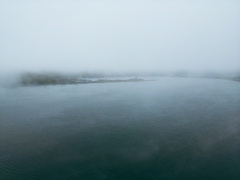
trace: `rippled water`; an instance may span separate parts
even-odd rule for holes
[[[158,180],[240,180],[240,83],[226,80],[189,79],[181,78],[160,78],[156,81],[128,83],[71,85],[38,87],[0,88],[0,179],[6,180],[17,179],[40,179],[49,180],[55,179],[108,180],[137,180],[141,179]]]

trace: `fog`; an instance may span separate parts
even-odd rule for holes
[[[105,72],[138,71],[176,71],[180,70],[193,71],[235,71],[240,69],[240,1],[234,1],[161,1],[93,1],[23,1],[19,2],[13,1],[0,1],[0,72],[36,71],[101,71]]]
[[[204,180],[212,179],[225,180],[233,180],[240,179],[240,110],[240,1],[226,0],[124,0],[36,0],[32,1],[0,0],[0,168],[0,179],[42,179],[121,180],[185,179]]]

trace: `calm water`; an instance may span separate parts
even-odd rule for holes
[[[240,180],[240,83],[225,80],[188,79],[182,78],[160,78],[156,81],[147,82],[71,85],[38,87],[0,88],[0,180],[24,179],[59,180],[63,179],[100,180],[229,180]]]

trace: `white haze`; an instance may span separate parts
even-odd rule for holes
[[[108,72],[131,71],[174,71],[178,70],[197,71],[235,71],[240,69],[240,1],[219,1],[215,0],[205,1],[200,0],[190,1],[156,1],[150,0],[139,1],[127,0],[97,1],[92,0],[78,1],[16,1],[11,0],[7,1],[0,1],[0,72],[30,71],[104,71]]]

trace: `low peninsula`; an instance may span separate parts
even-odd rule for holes
[[[74,84],[81,84],[100,83],[111,83],[130,82],[137,82],[146,81],[146,80],[139,78],[131,78],[127,79],[125,78],[121,79],[117,78],[118,79],[106,78],[99,77],[89,78],[82,78],[81,76],[77,75],[71,75],[53,74],[54,73],[47,74],[27,73],[20,75],[20,85],[25,86],[31,86],[50,85],[55,85]]]

